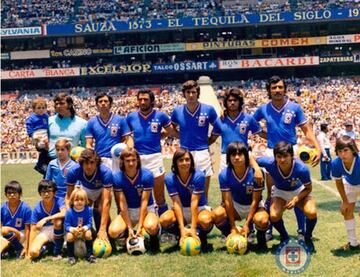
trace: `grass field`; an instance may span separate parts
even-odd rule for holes
[[[277,266],[275,260],[275,245],[279,243],[277,235],[268,245],[271,250],[265,254],[250,252],[243,256],[228,255],[220,239],[220,233],[215,227],[209,236],[209,243],[213,244],[214,251],[194,257],[184,257],[169,244],[162,245],[160,254],[153,255],[147,254],[135,257],[127,255],[125,251],[117,253],[106,259],[98,259],[97,264],[91,265],[82,260],[72,267],[68,266],[66,257],[62,261],[53,262],[49,256],[33,263],[28,260],[3,260],[1,264],[2,276],[130,276],[134,277],[141,276],[270,276],[287,276]],[[316,252],[312,255],[310,264],[307,270],[301,276],[360,276],[360,254],[336,256],[332,250],[347,242],[346,234],[342,217],[339,212],[340,198],[335,194],[336,188],[334,182],[319,182],[319,167],[311,170],[314,182],[312,195],[317,199],[318,215],[318,223],[314,232]],[[19,180],[23,187],[23,200],[33,206],[39,199],[37,191],[37,183],[42,177],[32,169],[33,165],[2,165],[1,170],[1,182],[2,188],[11,179]],[[210,195],[210,205],[214,207],[219,203],[220,194],[216,177],[211,182]],[[295,235],[296,229],[294,213],[290,211],[285,213],[285,223],[290,234]],[[360,238],[360,221],[357,213],[356,217],[358,238]],[[4,201],[3,191],[1,200]]]

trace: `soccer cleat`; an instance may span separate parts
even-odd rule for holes
[[[75,257],[69,257],[68,259],[68,263],[72,266],[76,264],[76,260]]]
[[[162,233],[160,237],[160,242],[163,243],[170,242],[168,243],[173,243],[175,244],[177,242],[176,235],[169,233]]]
[[[62,256],[60,255],[57,255],[53,256],[52,260],[54,261],[58,261],[62,259]]]
[[[345,251],[343,252],[352,251],[360,251],[360,247],[359,243],[357,246],[352,246],[349,241],[348,243],[344,245],[337,249],[337,251]]]
[[[270,229],[266,231],[266,236],[265,234],[266,240],[267,242],[271,240],[273,240],[273,235],[271,230]]]
[[[308,252],[311,253],[317,252],[315,250],[315,248],[314,244],[312,240],[313,239],[308,239],[310,240],[305,240],[305,244]]]
[[[255,244],[256,235],[254,230],[250,232],[247,238],[248,242],[248,243],[253,244]]]
[[[85,259],[90,263],[96,263],[96,257],[92,255],[91,255]]]

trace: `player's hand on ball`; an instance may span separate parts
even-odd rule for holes
[[[313,159],[311,163],[311,166],[315,167],[320,161],[321,159],[321,152],[317,151],[316,150],[316,154]]]
[[[240,233],[242,236],[247,237],[247,236],[250,232],[250,231],[249,227],[246,223],[241,230]]]
[[[131,228],[129,228],[128,231],[128,236],[129,238],[136,237],[136,235],[133,229]]]
[[[104,230],[100,229],[97,235],[97,237],[98,239],[108,241],[108,238],[106,230]]]

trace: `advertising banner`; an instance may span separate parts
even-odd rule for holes
[[[153,73],[168,72],[172,72],[193,71],[209,71],[218,70],[218,62],[216,61],[202,61],[196,62],[191,61],[187,62],[182,62],[167,64],[154,64],[151,66],[152,70]]]
[[[51,69],[45,68],[45,69],[23,70],[1,71],[1,78],[4,80],[20,79],[37,78],[44,78],[65,77],[78,76],[80,75],[80,71],[78,67],[74,67],[72,68],[57,68]]]

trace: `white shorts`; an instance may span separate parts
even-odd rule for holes
[[[39,234],[39,235],[43,235],[47,237],[49,242],[54,242],[54,226],[52,225],[48,226],[43,226]]]
[[[268,148],[266,148],[265,152],[265,156],[268,157],[274,157],[274,152],[273,154],[274,149]],[[296,144],[297,145],[293,145],[294,155],[295,156],[297,155],[298,149],[298,145]]]
[[[220,167],[219,172],[220,172],[227,167],[226,158],[226,154],[221,154]]]
[[[234,208],[239,216],[240,216],[240,219],[246,219],[250,210],[251,205],[242,205],[238,203],[235,201],[233,201],[233,204]],[[259,200],[258,208],[264,208],[265,206],[264,202],[262,199],[260,202]]]
[[[286,202],[290,201],[294,197],[300,194],[301,191],[305,189],[305,187],[303,184],[302,186],[295,190],[291,191],[287,191],[279,189],[275,186],[272,187],[271,196],[271,198],[277,197],[282,199],[286,201]]]
[[[346,195],[348,199],[349,203],[355,203],[357,200],[357,198],[360,198],[360,184],[358,185],[350,185],[343,177],[343,182]]]
[[[164,167],[163,158],[161,153],[156,153],[154,154],[144,155],[140,155],[141,162],[142,166],[146,168],[152,172],[154,176],[154,178],[156,178],[164,174],[165,172]]]
[[[89,189],[84,186],[81,186],[86,192],[89,199],[93,201],[94,202],[99,199],[99,196],[100,198],[103,191],[103,188],[98,189],[94,190]]]
[[[213,174],[212,165],[210,157],[210,154],[208,149],[204,149],[206,150],[202,150],[196,151],[198,150],[192,151],[191,152],[192,156],[193,155],[196,169],[201,171],[204,172],[205,176],[207,177],[212,175]]]
[[[129,216],[131,221],[133,225],[135,225],[139,222],[140,212],[140,208],[128,208]],[[151,212],[156,213],[154,204],[152,205],[147,207],[147,212]]]
[[[191,208],[189,207],[183,207],[183,216],[186,223],[186,224],[190,224],[191,222]],[[198,208],[198,212],[199,214],[202,210],[206,209],[208,210],[210,209],[206,208],[210,206],[199,206]]]
[[[102,164],[103,164],[109,168],[113,173],[120,171],[120,161],[119,159],[115,159],[106,157],[101,157]]]

